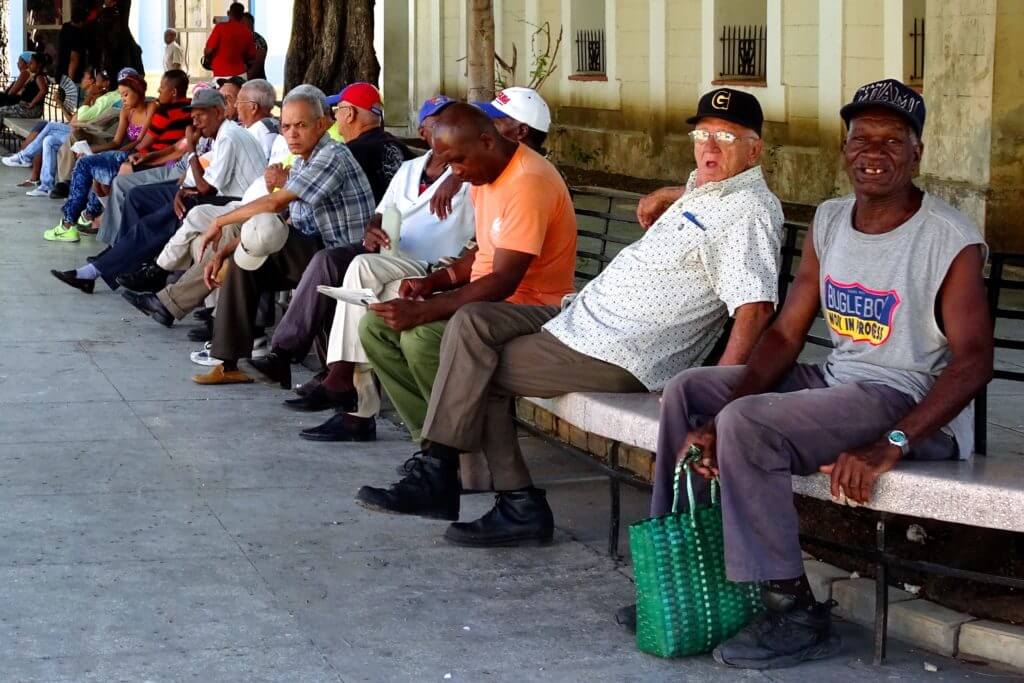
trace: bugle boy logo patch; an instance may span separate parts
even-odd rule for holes
[[[895,312],[902,301],[895,290],[883,292],[871,289],[857,283],[847,284],[836,281],[828,275],[825,280],[825,298],[826,320],[831,330],[856,342],[867,342],[874,346],[882,345],[890,336]]]

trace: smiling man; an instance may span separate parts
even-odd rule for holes
[[[763,616],[714,651],[717,662],[741,668],[777,668],[837,653],[839,636],[831,631],[830,605],[814,601],[802,563],[797,513],[792,501],[791,475],[830,474],[833,497],[867,503],[877,478],[904,459],[945,460],[970,457],[973,445],[971,399],[991,378],[993,359],[992,336],[981,273],[987,250],[974,224],[944,201],[917,188],[912,181],[921,160],[925,105],[919,94],[892,79],[863,86],[840,112],[849,130],[843,149],[845,167],[854,189],[853,195],[821,204],[805,241],[799,271],[779,317],[759,340],[745,367],[693,368],[669,383],[663,398],[652,515],[669,513],[675,463],[693,447],[700,455],[692,467],[707,478],[721,477],[726,567],[729,580],[762,582]],[[835,348],[823,365],[800,364],[795,361],[820,307]]]
[[[431,446],[412,472],[388,490],[365,487],[358,494],[359,502],[374,509],[455,520],[459,515],[458,453],[483,450],[498,494],[493,509],[476,521],[451,524],[444,537],[452,543],[476,546],[506,545],[551,540],[554,522],[544,491],[535,487],[520,452],[513,419],[514,396],[550,397],[577,391],[626,393],[658,390],[678,372],[699,362],[710,351],[730,315],[736,319],[721,365],[742,364],[772,315],[777,295],[778,267],[783,217],[779,201],[766,186],[760,168],[762,111],[753,95],[722,88],[702,96],[691,134],[697,166],[677,198],[640,240],[627,247],[564,308],[556,304],[475,303],[461,308],[447,325],[423,431]]]

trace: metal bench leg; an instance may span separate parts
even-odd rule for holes
[[[621,517],[621,484],[617,477],[609,476],[609,491],[610,509],[608,551],[609,556],[617,560],[621,558],[618,551]],[[609,462],[613,469],[618,467],[618,455],[619,443],[613,443],[610,449]]]
[[[874,665],[879,666],[883,664],[886,656],[888,605],[888,568],[884,558],[887,514],[881,513],[876,525],[876,549],[878,554],[876,564],[876,601],[874,635]]]

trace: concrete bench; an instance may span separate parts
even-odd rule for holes
[[[65,121],[67,117],[60,102],[59,85],[51,82],[50,86],[44,98],[43,116],[39,118],[1,118],[0,123],[0,141],[9,151],[14,152],[21,141],[25,139],[36,125],[43,121]]]
[[[986,391],[976,398],[976,456],[966,461],[931,463],[908,461],[880,478],[867,508],[878,513],[875,548],[869,549],[848,548],[825,539],[809,538],[810,543],[870,559],[875,564],[876,580],[875,617],[875,663],[880,665],[885,656],[889,594],[887,587],[890,566],[1024,589],[1024,580],[981,573],[895,557],[886,550],[886,520],[893,514],[1024,533],[1024,458],[986,456]],[[570,426],[570,439],[554,437],[532,421],[519,419],[520,425],[582,459],[592,459],[609,477],[610,509],[608,554],[617,556],[620,531],[620,483],[643,487],[650,485],[654,462],[623,468],[620,458],[623,448],[643,450],[648,461],[657,444],[661,394],[625,394],[573,393],[550,399],[524,398],[520,404],[536,407]],[[612,222],[629,222],[631,217],[615,209],[616,202],[633,201],[639,196],[618,192],[604,193],[596,188],[576,188],[577,214],[581,219],[579,263],[598,262],[597,272],[615,255],[607,253],[608,244],[628,244],[621,236],[610,235]],[[1024,351],[1024,341],[999,336],[998,321],[1024,320],[1024,311],[1002,307],[1001,296],[1007,291],[1024,290],[1022,280],[1005,278],[1008,269],[1024,267],[1024,254],[992,253],[987,281],[989,309],[998,327],[994,336],[997,349]],[[786,223],[780,278],[780,301],[784,298],[796,271],[805,225]],[[832,502],[827,476],[819,474],[806,477],[793,476],[793,491],[798,494]],[[585,437],[579,445],[570,444],[572,429],[601,437],[609,443],[596,454]],[[1024,372],[996,367],[996,378],[1024,382]],[[607,209],[580,208],[580,197],[591,200],[604,195]],[[828,348],[831,340],[812,331],[806,342]],[[729,331],[728,326],[708,360],[712,362],[723,347]],[[584,281],[597,274],[577,269],[577,279]]]

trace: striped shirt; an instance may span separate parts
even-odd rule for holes
[[[144,152],[151,152],[158,151],[174,145],[185,136],[186,129],[191,123],[191,116],[189,111],[184,108],[190,104],[190,100],[186,98],[178,101],[160,105],[154,112],[149,125],[148,133],[154,140]]]
[[[283,189],[298,196],[289,206],[291,224],[298,231],[308,236],[319,235],[327,248],[360,243],[367,223],[373,215],[375,207],[374,197],[365,174],[346,145],[333,142],[326,133],[320,140],[308,160],[296,158]]]

